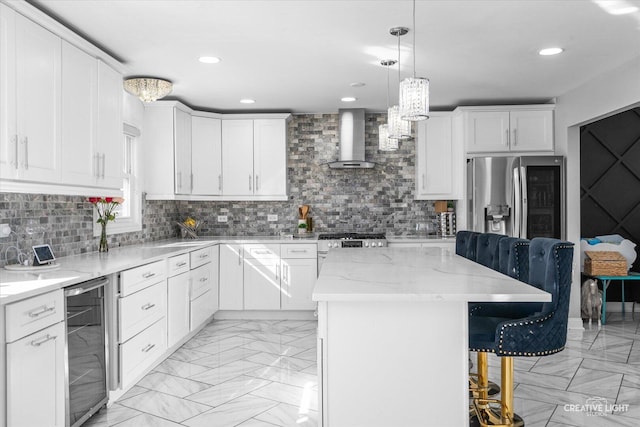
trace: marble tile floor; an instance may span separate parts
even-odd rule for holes
[[[114,404],[96,414],[83,425],[89,427],[128,426],[171,427],[185,426],[194,427],[257,427],[296,426],[309,427],[318,425],[316,349],[316,321],[255,321],[215,320],[143,378]]]
[[[165,426],[228,427],[318,426],[315,321],[224,321],[211,323],[145,377],[116,403],[92,417],[85,425],[91,427]],[[515,410],[524,420],[527,427],[579,427],[640,426],[640,316],[622,318],[620,313],[608,313],[607,325],[603,326],[585,324],[585,331],[570,331],[565,350],[552,356],[515,359]],[[490,380],[499,382],[499,358],[489,355]]]

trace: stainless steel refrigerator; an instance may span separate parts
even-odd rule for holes
[[[476,231],[498,233],[522,238],[547,237],[566,239],[565,224],[565,159],[560,156],[521,156],[517,157],[478,157],[467,160],[468,227]]]

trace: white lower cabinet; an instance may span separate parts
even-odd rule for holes
[[[204,248],[190,253],[191,264],[190,315],[190,330],[192,331],[199,327],[211,316],[218,310],[218,262],[219,246],[212,247]]]
[[[220,310],[243,310],[243,305],[244,294],[243,287],[243,244],[238,244],[226,243],[219,246],[219,306]]]
[[[277,259],[263,259],[247,258],[244,262],[244,310],[256,309],[261,310],[276,310],[280,309],[280,261]]]
[[[129,386],[135,381],[163,354],[167,347],[166,317],[163,317],[129,340],[120,344],[120,365],[122,382],[125,387]]]
[[[44,426],[61,427],[65,426],[65,376],[64,372],[65,342],[65,329],[63,321],[7,345],[7,425],[13,427],[23,427]]]
[[[119,368],[119,374],[122,385],[126,388],[138,379],[164,352],[167,348],[167,284],[166,273],[167,269],[165,260],[152,263],[124,271],[120,274],[120,296],[118,300]]]
[[[190,271],[168,278],[167,283],[167,317],[168,347],[172,346],[189,333],[190,329],[190,300],[189,296],[190,286]]]
[[[316,303],[310,298],[317,279],[317,244],[283,244],[281,250],[282,259],[281,290],[280,298],[281,300],[281,309],[286,310],[312,310],[316,308]]]
[[[66,332],[63,319],[64,315],[62,289],[10,304],[5,307],[6,323],[5,327],[6,345],[6,409],[7,425],[13,427],[24,427],[43,426],[64,427],[66,422],[65,411],[65,354]]]

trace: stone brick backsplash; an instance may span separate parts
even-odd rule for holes
[[[16,261],[18,250],[32,257],[31,246],[38,244],[47,243],[51,245],[56,257],[61,257],[95,251],[98,249],[99,237],[93,237],[93,205],[86,201],[85,197],[76,196],[0,193],[0,223],[8,223],[12,230],[11,236],[0,240],[0,267]],[[176,236],[175,223],[177,216],[175,202],[148,201],[143,203],[143,226],[140,232],[125,233],[108,236],[110,247],[135,244],[152,240],[164,239]]]
[[[294,115],[288,127],[289,137],[288,164],[289,200],[285,202],[205,202],[180,201],[176,202],[180,218],[191,216],[205,221],[200,234],[207,235],[270,235],[297,232],[298,205],[309,204],[315,232],[349,231],[403,234],[414,232],[416,222],[424,222],[435,214],[433,201],[414,201],[415,185],[415,140],[401,142],[398,150],[394,152],[378,152],[378,126],[386,121],[386,114],[367,114],[365,127],[366,159],[377,164],[374,169],[330,169],[327,163],[338,159],[339,151],[338,114],[310,114],[306,115]],[[268,214],[278,214],[278,222],[267,222]],[[228,223],[217,223],[217,215],[227,215]]]
[[[415,159],[415,141],[403,141],[396,152],[378,152],[378,126],[386,120],[386,114],[367,114],[365,131],[366,147],[366,160],[377,163],[374,169],[330,169],[326,163],[339,159],[338,114],[309,114],[293,116],[288,128],[289,145],[288,160],[289,201],[274,202],[143,201],[143,231],[109,236],[109,246],[128,245],[178,236],[179,231],[174,222],[190,216],[205,221],[200,233],[207,236],[226,235],[244,236],[289,234],[297,232],[298,205],[309,204],[315,232],[349,231],[409,234],[414,232],[416,223],[425,222],[435,215],[433,201],[414,201]],[[0,240],[0,266],[5,265],[5,260],[15,258],[13,246],[18,246],[21,251],[29,252],[32,245],[44,242],[51,244],[58,257],[96,251],[99,238],[93,236],[93,206],[82,197],[76,196],[0,193],[0,223],[8,223],[15,232],[10,237]],[[29,235],[25,229],[30,220],[42,226],[46,234]],[[227,215],[228,223],[217,223],[217,215]],[[278,214],[278,221],[269,222],[266,217],[271,214]]]

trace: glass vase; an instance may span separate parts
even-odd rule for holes
[[[106,229],[107,223],[105,222],[101,224],[101,232],[99,246],[98,252],[109,252],[108,243]]]

